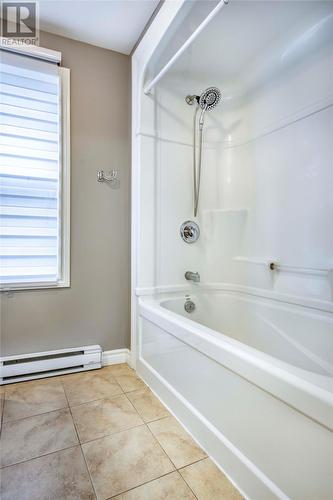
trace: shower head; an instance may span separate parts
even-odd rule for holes
[[[198,101],[200,106],[203,110],[210,110],[217,106],[221,98],[221,93],[219,89],[215,87],[209,87],[201,94]]]
[[[204,125],[204,118],[205,112],[210,110],[217,106],[221,98],[221,93],[219,89],[215,87],[209,87],[201,94],[198,100],[198,104],[202,109],[199,120],[199,129],[202,130]]]

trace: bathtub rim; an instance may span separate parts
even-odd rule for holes
[[[333,301],[329,301],[315,298],[283,293],[271,290],[239,284],[223,282],[201,282],[196,284],[168,285],[164,285],[145,287],[136,287],[134,290],[136,297],[150,296],[167,293],[179,293],[188,291],[192,291],[198,288],[203,291],[217,292],[221,291],[234,292],[258,298],[270,300],[279,303],[298,306],[306,308],[310,311],[329,313],[333,314]]]
[[[303,377],[306,371],[273,357],[223,334],[180,315],[163,307],[160,303],[170,299],[180,299],[184,300],[184,296],[179,293],[165,293],[143,296],[138,299],[139,313],[140,318],[144,318],[191,347],[206,355],[223,366],[277,398],[332,431],[333,429],[331,412],[333,408],[333,393],[327,389],[319,386]],[[141,345],[138,354],[141,358]],[[287,370],[289,366],[293,370]]]
[[[213,335],[218,341],[221,337],[225,342],[230,343],[240,349],[245,350],[250,354],[256,356],[258,354],[269,362],[276,364],[289,372],[290,368],[293,374],[298,375],[303,381],[303,377],[308,381],[308,375],[319,380],[327,380],[333,383],[333,375],[329,374],[325,375],[314,372],[291,364],[285,361],[240,341],[230,336],[205,325],[194,320],[189,316],[181,315],[162,305],[166,302],[178,300],[184,301],[186,298],[179,294],[175,295],[168,295],[158,300],[159,306],[164,310],[181,317],[190,322],[191,326],[195,327],[198,325],[209,335]],[[243,302],[262,303],[263,307],[277,308],[283,311],[299,314],[303,312],[308,316],[313,318],[321,313],[325,315],[321,318],[324,322],[328,321],[333,322],[333,317],[328,317],[326,312],[320,311],[309,310],[303,306],[295,306],[291,304],[276,302],[263,297],[256,297],[232,291],[218,290],[207,295],[224,295],[236,298]],[[319,384],[314,385],[333,395],[333,384],[331,390]],[[195,298],[199,292],[195,292],[188,294]],[[310,385],[314,382],[310,380]]]
[[[205,295],[226,296],[232,298],[236,298],[245,303],[249,302],[262,305],[265,308],[277,309],[291,314],[300,315],[304,314],[311,319],[315,319],[319,316],[321,321],[325,323],[329,322],[333,326],[333,315],[325,311],[310,309],[304,306],[285,303],[269,299],[265,297],[258,297],[233,291],[219,290],[212,291],[198,290],[193,290],[185,295],[177,294],[169,294],[158,300],[159,305],[170,312],[179,316],[177,312],[173,311],[163,304],[169,302],[179,300],[184,302],[186,296],[194,299],[199,298],[203,291]],[[258,353],[267,358],[268,361],[273,362],[288,370],[291,366],[293,372],[303,375],[308,381],[310,373],[313,378],[318,378],[318,386],[333,394],[333,372],[330,373],[332,363],[324,361],[324,363],[329,365],[328,373],[323,374],[294,365],[274,356],[242,342],[220,331],[205,325],[204,323],[192,319],[191,315],[179,315],[190,321],[191,325],[200,324],[207,333],[221,337],[227,342],[229,342],[239,347],[244,348],[252,354]],[[326,380],[330,381],[331,389],[329,389],[319,382]]]

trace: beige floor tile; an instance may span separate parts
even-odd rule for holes
[[[114,500],[187,500],[196,500],[196,498],[181,477],[178,472],[174,472],[127,492],[116,497],[114,497]]]
[[[87,469],[79,446],[54,453],[19,464],[1,469],[1,485],[0,496],[1,500],[92,500],[95,498]]]
[[[207,456],[177,421],[174,417],[168,417],[148,424],[149,427],[161,445],[177,468],[179,468],[204,458]]]
[[[134,372],[134,370],[130,368],[128,364],[122,363],[124,364],[120,364],[110,365],[103,368],[103,372],[109,373],[113,376],[123,375],[126,374],[130,374]]]
[[[53,412],[5,423],[3,425],[0,443],[0,458],[2,466],[10,465],[41,456],[48,453],[71,447],[78,444],[78,440],[69,409],[61,409]]]
[[[93,370],[95,371],[84,372],[71,375],[67,375],[62,378],[65,391],[71,406],[77,405],[95,400],[111,397],[123,393],[119,385],[114,378],[109,375],[103,373],[103,370]]]
[[[146,389],[135,391],[130,392],[126,395],[135,407],[145,422],[150,422],[170,415],[167,410],[154,395],[147,387]]]
[[[105,376],[109,376],[114,377],[116,381],[120,384],[124,392],[127,392],[146,388],[147,387],[141,379],[137,376],[136,372],[132,369],[126,364],[119,364],[117,365],[112,365],[105,367],[102,369],[105,375]]]
[[[3,422],[9,421],[49,412],[69,406],[60,380],[50,379],[41,380],[18,383],[6,386],[5,391],[5,400],[3,414]]]
[[[84,442],[99,438],[140,425],[144,423],[124,394],[110,398],[91,402],[76,407],[72,407],[72,414],[81,442]]]
[[[128,392],[132,391],[146,388],[146,386],[142,380],[138,377],[134,371],[129,372],[131,373],[125,373],[117,375],[115,375],[115,378],[123,390],[124,392]]]
[[[92,478],[95,490],[99,499],[106,499],[159,477],[175,469],[170,461],[151,434],[145,425],[133,429],[122,432],[100,439],[83,444],[82,447]]]
[[[227,478],[215,465],[209,458],[206,459],[184,468],[179,471],[185,480],[199,500],[242,500],[242,496],[240,494],[230,482]]]

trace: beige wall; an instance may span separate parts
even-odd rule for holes
[[[130,202],[129,191],[130,177],[130,60],[128,56],[51,34],[41,33],[41,46],[61,51],[63,56],[62,65],[71,69],[71,287],[66,289],[15,292],[11,295],[1,294],[1,356],[92,344],[100,344],[104,350],[128,347],[130,335],[129,284],[129,224]],[[112,190],[108,185],[96,182],[96,171],[100,169],[109,170],[117,167],[120,171],[121,186],[119,190]]]

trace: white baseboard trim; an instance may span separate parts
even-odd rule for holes
[[[102,356],[102,365],[104,366],[123,363],[127,363],[130,364],[130,350],[126,348],[122,349],[120,349],[105,351],[103,351]]]

